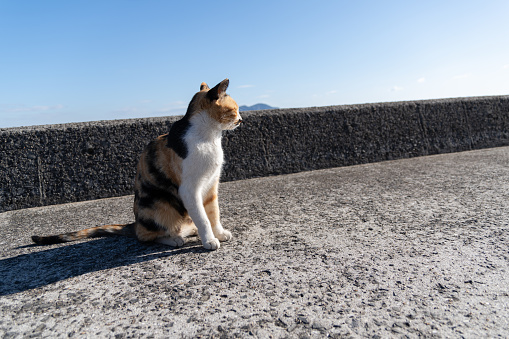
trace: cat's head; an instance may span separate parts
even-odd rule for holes
[[[225,79],[211,89],[204,81],[201,85],[199,92],[195,94],[189,105],[186,116],[191,117],[198,113],[202,114],[205,113],[216,122],[218,122],[223,130],[231,130],[239,126],[242,121],[239,111],[239,107],[233,98],[226,94],[226,90],[229,84],[229,80]]]

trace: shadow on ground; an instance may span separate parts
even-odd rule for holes
[[[32,289],[92,272],[124,266],[179,254],[207,252],[198,241],[191,241],[182,248],[176,248],[155,244],[143,244],[131,238],[116,237],[112,238],[103,238],[77,243],[67,243],[55,248],[40,247],[42,251],[25,254],[10,258],[0,260],[0,295],[7,295]]]

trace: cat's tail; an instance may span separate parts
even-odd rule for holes
[[[39,237],[41,236],[31,236],[34,243],[38,245],[47,245],[68,242],[77,240],[81,239],[98,237],[109,236],[121,235],[130,237],[134,237],[134,228],[135,222],[130,224],[120,224],[99,226],[86,229],[74,232],[71,232],[57,235],[47,236]]]

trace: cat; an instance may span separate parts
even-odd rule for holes
[[[33,236],[32,240],[39,245],[45,245],[101,236],[114,235],[135,236],[140,242],[155,242],[177,247],[184,246],[187,237],[198,234],[205,249],[214,250],[220,248],[220,241],[232,240],[232,234],[221,226],[218,202],[218,184],[223,161],[223,152],[221,144],[222,130],[234,130],[242,121],[237,103],[226,92],[230,81],[226,79],[211,89],[205,82],[201,84],[200,91],[196,93],[190,102],[186,114],[171,126],[169,133],[160,136],[148,144],[139,159],[134,187],[134,208],[135,222],[130,224],[100,226],[63,234],[43,237]]]

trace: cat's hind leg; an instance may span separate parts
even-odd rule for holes
[[[182,247],[185,243],[185,239],[182,237],[181,236],[171,237],[167,236],[169,237],[163,237],[155,239],[155,242],[158,243],[165,245],[167,245],[173,247]]]
[[[189,216],[187,217],[182,224],[181,227],[179,234],[184,238],[188,237],[197,236],[198,234],[198,230],[196,226]]]
[[[187,238],[193,236],[197,236],[198,232],[197,228],[189,217],[183,220],[177,235],[169,235],[161,237],[156,239],[155,242],[174,247],[181,247],[187,242]]]

